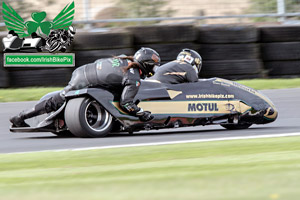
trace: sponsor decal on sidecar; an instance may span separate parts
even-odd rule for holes
[[[163,101],[165,102],[159,101],[145,101],[139,103],[139,107],[145,110],[150,110],[152,114],[224,114],[239,113],[243,113],[251,109],[251,107],[239,101]],[[123,114],[127,114],[119,107],[119,102],[113,101],[115,102],[111,102],[118,111]]]
[[[233,99],[236,97],[232,94],[227,94],[229,95],[225,94],[197,94],[193,95],[186,95],[186,99],[208,99],[206,98],[215,99]]]
[[[182,91],[168,90],[167,91],[168,93],[171,99],[172,99],[181,94],[182,94]]]

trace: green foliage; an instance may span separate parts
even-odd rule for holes
[[[239,83],[247,86],[258,90],[271,89],[277,89],[296,88],[300,88],[300,78],[291,78],[289,79],[258,79],[246,80],[242,80],[236,81]]]
[[[253,11],[250,13],[276,13],[277,11],[277,0],[251,0],[251,6],[250,10]]]
[[[152,17],[158,17],[162,16],[167,13],[160,10],[162,7],[166,5],[167,1],[163,0],[120,0],[119,2],[121,6],[124,10],[126,12],[122,13],[126,16],[123,17],[135,18]]]
[[[0,102],[5,102],[24,101],[29,101],[38,100],[44,95],[50,92],[61,90],[63,88],[49,87],[45,88],[41,88],[35,87],[37,88],[28,88],[10,89],[0,89]]]
[[[260,14],[269,13],[277,13],[277,0],[251,0],[250,3],[251,5],[249,9],[247,9],[247,12],[252,14],[256,13]],[[298,12],[298,11],[300,7],[300,0],[285,0],[285,9],[287,13],[290,12]],[[254,19],[254,21],[259,22],[273,21],[277,21],[276,18],[260,17],[262,18],[258,18]]]
[[[118,17],[123,18],[139,18],[160,17],[169,17],[173,15],[174,10],[168,9],[161,9],[166,6],[168,1],[164,0],[119,0],[118,5],[120,6],[121,10]],[[148,24],[154,23],[156,22],[142,22]]]

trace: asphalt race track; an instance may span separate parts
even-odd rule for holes
[[[105,138],[66,138],[58,137],[50,133],[11,133],[9,130],[10,123],[8,118],[24,109],[31,107],[35,102],[0,103],[0,153],[26,152],[33,151],[53,150],[79,148],[134,144],[161,142],[201,139],[220,138],[236,136],[250,136],[272,134],[293,133],[300,132],[300,88],[295,89],[267,90],[262,91],[273,101],[279,112],[279,117],[275,122],[265,125],[255,125],[245,130],[228,131],[220,126],[210,126],[173,129],[168,129],[157,131],[147,131],[136,133],[132,135],[125,134],[123,133],[111,135]]]

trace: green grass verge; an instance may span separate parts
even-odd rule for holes
[[[105,199],[128,200],[164,200],[168,199],[177,200],[197,200],[201,199],[210,200],[214,199],[223,200],[242,200],[281,199],[298,200],[300,195],[300,137],[287,137],[282,138],[243,140],[199,143],[145,147],[124,148],[100,150],[56,152],[48,152],[21,154],[0,154],[0,189],[1,199],[10,200],[46,200],[65,199],[80,200],[85,199],[94,200]]]
[[[38,100],[44,95],[50,92],[51,92],[63,89],[62,88],[54,87],[43,87],[45,88],[39,87],[28,88],[8,89],[0,89],[0,102],[7,102],[26,101],[31,101]]]
[[[8,89],[0,89],[0,102],[4,102],[25,101],[31,101],[40,99],[42,96],[50,92],[60,90],[63,88],[54,88],[50,87],[48,88],[30,88]],[[272,89],[293,88],[300,88],[300,78],[295,78],[297,79],[260,79],[246,80],[236,81],[242,84],[253,88],[258,90],[267,89]]]
[[[248,80],[244,80],[236,81],[239,83],[255,89],[257,90],[272,89],[276,89],[295,88],[300,88],[300,78],[295,78],[293,79],[258,79]]]

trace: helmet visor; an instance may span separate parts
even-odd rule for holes
[[[144,65],[147,72],[146,76],[149,77],[153,76],[155,73],[155,72],[160,65],[159,63],[149,62],[144,62]]]

